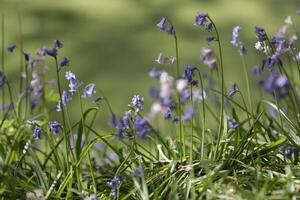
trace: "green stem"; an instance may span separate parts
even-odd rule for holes
[[[250,88],[250,84],[248,70],[247,64],[245,58],[244,54],[243,56],[242,54],[242,58],[244,73],[246,81],[246,84],[248,96],[249,108],[252,114],[253,114],[252,101],[252,96]]]
[[[223,93],[224,95],[224,77],[223,62],[222,51],[220,39],[217,27],[216,26],[212,19],[208,16],[208,18],[212,24],[216,33],[217,39],[218,44],[220,61],[221,75],[221,94],[222,92],[221,99],[220,114],[218,131],[217,138],[216,151],[215,149],[214,159],[217,159],[218,150],[219,150],[220,141],[222,137],[223,131],[222,133],[223,127],[223,123],[224,115],[223,110],[224,112],[224,98]]]
[[[69,141],[66,129],[66,122],[64,110],[64,106],[63,105],[59,105],[61,106],[61,110],[63,122],[64,141],[65,143],[65,152],[66,154],[67,170],[65,171],[67,174],[70,168],[69,163],[69,149],[67,148],[71,147],[69,145]],[[60,103],[62,103],[62,91],[60,83],[60,78],[59,71],[60,71],[57,58],[55,57],[56,72],[57,80],[57,86],[59,91]]]
[[[1,27],[2,31],[1,44],[2,50],[2,54],[1,58],[2,57],[1,61],[2,69],[1,67],[3,75],[5,72],[5,18],[3,13],[2,15],[2,24],[1,22],[2,28]],[[1,108],[3,112],[3,119],[5,115],[4,107],[5,105],[5,88],[2,88],[2,103]]]

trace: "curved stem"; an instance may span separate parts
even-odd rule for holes
[[[242,54],[242,60],[243,64],[244,74],[246,80],[246,84],[248,96],[249,108],[252,114],[253,114],[252,101],[252,96],[250,88],[250,83],[249,79],[248,70],[247,64],[245,58],[244,54],[243,56]]]

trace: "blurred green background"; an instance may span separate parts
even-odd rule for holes
[[[293,0],[170,0],[5,0],[0,0],[0,10],[5,15],[6,31],[6,44],[19,44],[20,40],[19,28],[18,24],[21,20],[23,48],[32,54],[41,46],[52,46],[55,39],[59,39],[64,42],[64,47],[60,54],[71,59],[71,68],[84,83],[94,82],[108,97],[115,111],[120,115],[125,110],[129,101],[134,94],[140,94],[148,99],[148,88],[156,82],[147,76],[149,71],[155,64],[155,60],[160,52],[170,56],[175,54],[173,39],[167,35],[156,30],[156,24],[164,15],[173,20],[178,37],[179,43],[180,63],[183,70],[184,64],[195,64],[207,72],[207,67],[200,63],[200,49],[208,44],[203,40],[207,34],[202,30],[197,29],[193,24],[195,14],[199,11],[208,13],[212,17],[219,29],[224,50],[225,78],[229,88],[231,82],[236,81],[242,89],[244,86],[244,78],[240,58],[237,52],[230,43],[232,35],[232,26],[239,25],[243,28],[241,37],[249,51],[247,65],[252,66],[260,63],[259,55],[254,48],[255,37],[254,30],[255,25],[264,27],[270,35],[274,35],[282,25],[286,17],[290,14],[297,28],[300,16],[296,16],[296,9],[300,3]],[[17,77],[19,56],[6,55],[10,77]],[[49,62],[49,69],[53,67],[54,62]],[[251,79],[254,88],[256,84],[255,79]],[[149,107],[151,103],[147,100],[145,104]]]

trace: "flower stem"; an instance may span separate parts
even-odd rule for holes
[[[248,71],[247,63],[246,62],[244,54],[243,56],[242,54],[242,58],[244,73],[246,81],[247,92],[248,94],[249,108],[252,114],[253,114],[252,101],[252,96],[250,88],[249,76]]]

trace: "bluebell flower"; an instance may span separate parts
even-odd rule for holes
[[[228,126],[232,131],[236,131],[238,129],[239,125],[240,124],[233,119],[228,119]]]
[[[39,126],[36,120],[27,120],[27,124],[31,125],[32,126]]]
[[[65,67],[70,65],[70,60],[68,58],[64,57],[60,64],[60,67]]]
[[[25,52],[23,53],[25,61],[27,61],[28,62],[30,58],[30,55],[27,53]]]
[[[172,118],[172,110],[169,108],[167,108],[166,112],[164,114],[164,119],[169,120],[173,119]]]
[[[54,58],[56,58],[58,54],[57,51],[57,49],[55,48],[50,49],[46,48],[45,53],[46,51],[46,54]]]
[[[120,194],[118,194],[118,190],[121,185],[124,181],[124,180],[123,176],[119,175],[118,175],[109,182],[108,183],[109,188],[110,187],[111,191],[111,195],[112,197],[116,197]]]
[[[54,135],[58,134],[61,129],[62,131],[62,126],[59,122],[55,121],[51,121],[48,123],[50,131],[54,134],[56,134]]]
[[[1,72],[0,73],[0,88],[3,87],[6,82],[6,78],[4,74]]]
[[[187,102],[190,98],[191,97],[191,93],[188,89],[184,89],[184,91],[183,89],[180,95],[181,99],[183,102]]]
[[[198,83],[198,81],[193,79],[194,74],[197,69],[196,67],[189,65],[187,65],[184,71],[183,78],[187,80],[188,80],[189,83],[193,85],[197,85]]]
[[[200,58],[203,63],[207,65],[208,65],[208,67],[212,70],[213,70],[217,68],[217,61],[214,57],[214,53],[212,48],[208,47],[209,48],[202,48],[201,53],[201,54]]]
[[[187,106],[186,107],[184,113],[183,117],[182,115],[182,120],[183,122],[187,122],[191,120],[195,114],[195,109],[193,107]]]
[[[35,126],[34,133],[33,132],[33,137],[36,139],[41,139],[42,130],[41,129],[39,126]]]
[[[168,34],[171,35],[175,35],[175,33],[174,26],[172,25],[170,25],[169,29],[167,31]]]
[[[130,128],[130,122],[132,118],[131,111],[127,111],[122,118],[117,125],[118,132],[117,137],[119,139],[121,139],[125,137],[128,129]]]
[[[7,47],[7,51],[11,53],[14,51],[17,46],[14,44],[12,45]]]
[[[63,109],[61,108],[64,107],[71,101],[71,98],[65,90],[64,90],[62,95],[62,99],[60,100],[59,101],[56,107],[56,111],[59,112]]]
[[[206,26],[206,31],[210,32],[211,31],[213,30],[213,23],[208,23]]]
[[[134,97],[133,97],[129,106],[133,107],[134,108],[136,113],[138,113],[143,109],[144,105],[144,98],[143,98],[138,95],[134,95]]]
[[[165,107],[172,109],[171,110],[175,109],[175,103],[172,98],[173,97],[165,97],[167,98],[162,98],[161,101],[161,105]]]
[[[214,36],[210,35],[206,37],[206,40],[209,42],[216,41],[218,39]]]
[[[263,74],[262,73],[262,68],[259,66],[256,66],[252,67],[251,71],[252,75],[256,75],[255,76]]]
[[[231,97],[235,95],[239,90],[236,83],[233,83],[231,88],[229,92],[227,93],[227,97]]]
[[[233,28],[232,37],[233,38],[231,42],[233,45],[233,46],[238,47],[239,45],[239,34],[241,31],[241,27],[239,26],[237,26]]]
[[[285,158],[290,159],[288,160],[292,160],[294,158],[298,158],[299,156],[299,151],[300,151],[299,147],[296,147],[291,145],[287,143],[286,143],[282,146],[281,146],[280,150],[284,157]]]
[[[143,139],[147,136],[146,135],[150,132],[150,130],[148,126],[148,121],[144,118],[137,118],[135,122],[135,129],[139,135],[140,138]]]
[[[70,71],[67,71],[65,75],[66,78],[69,82],[69,92],[73,95],[78,89],[81,85],[81,81],[76,78],[75,74]]]
[[[246,47],[245,46],[241,44],[240,47],[239,52],[241,56],[244,55],[246,55],[248,51]]]
[[[158,30],[163,31],[166,29],[166,20],[167,22],[166,17],[163,17],[160,21],[156,26],[157,26]]]
[[[57,49],[61,49],[63,47],[63,43],[59,40],[55,40],[54,43],[55,48]]]
[[[93,96],[96,92],[96,85],[93,83],[88,84],[86,87],[85,85],[84,92],[84,93],[82,97],[85,98],[87,98]]]
[[[155,68],[152,68],[150,72],[149,71],[149,76],[155,79],[159,80],[161,75],[163,72],[164,71],[160,71]]]
[[[160,96],[159,91],[156,87],[152,86],[151,88],[150,86],[149,93],[150,97],[154,100],[156,100],[160,99]]]
[[[274,95],[275,98],[279,100],[284,98],[289,95],[289,90],[290,90],[292,86],[290,82],[285,75],[277,75],[271,74],[266,80],[261,82],[261,84],[266,93],[270,93],[270,94]]]
[[[279,52],[275,52],[275,54],[270,57],[268,57],[267,62],[268,67],[271,72],[274,71],[276,64],[280,63],[280,54]]]
[[[267,35],[264,29],[260,27],[256,26],[255,27],[255,32],[259,42],[262,42],[267,40]]]
[[[118,121],[116,116],[113,112],[110,119],[109,126],[112,128],[116,128],[118,125]]]
[[[195,17],[195,21],[194,25],[200,28],[205,26],[207,24],[208,20],[208,14],[206,13],[197,13],[197,15]]]

